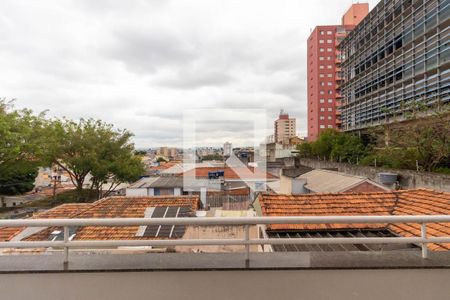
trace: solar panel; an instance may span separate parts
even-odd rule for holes
[[[179,207],[168,207],[165,217],[166,218],[170,218],[177,217],[177,213],[179,209]]]
[[[189,212],[190,214],[191,210],[189,207],[181,207],[179,208],[178,217],[187,217],[188,215]]]
[[[156,237],[158,230],[160,226],[158,225],[150,225],[148,226],[147,226],[143,234],[143,236],[150,237]]]
[[[155,207],[154,211],[151,217],[152,218],[160,218],[164,217],[165,213],[166,213],[167,207]]]
[[[163,238],[169,238],[172,232],[173,225],[161,225],[158,232],[157,236]],[[166,214],[165,212],[164,218],[172,218],[177,217],[177,213],[179,209],[179,207],[167,207]]]
[[[179,225],[150,225],[146,226],[145,230],[141,236],[147,237],[157,238],[181,238],[184,234],[185,230],[185,226]],[[166,218],[183,217],[187,217],[191,211],[190,207],[179,207],[169,206],[171,207],[163,206],[155,207],[151,216],[151,218]]]
[[[148,226],[147,226],[143,234],[143,236],[150,237],[156,237],[158,233],[160,226],[161,225],[150,225]],[[149,217],[154,218],[163,218],[167,209],[167,207],[155,207],[151,216]]]

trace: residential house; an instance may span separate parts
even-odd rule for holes
[[[146,177],[142,178],[130,186],[126,190],[126,196],[150,196],[169,195],[173,195],[177,196],[185,194],[183,190],[183,178],[179,176],[164,176],[160,177]]]
[[[389,191],[389,188],[369,179],[368,178],[324,169],[315,169],[295,177],[293,177],[288,173],[280,175],[279,189],[275,192],[282,194],[297,194],[312,193],[335,192],[376,192]]]
[[[40,219],[81,218],[130,218],[181,217],[194,216],[200,205],[198,196],[160,196],[158,197],[112,197],[104,198],[93,203],[73,204],[64,204],[33,216],[33,218]],[[181,238],[185,230],[185,226],[149,226],[99,227],[84,226],[70,228],[70,240],[108,240]],[[6,228],[0,228],[0,235],[1,241],[32,241],[61,240],[63,236],[62,228],[54,227],[36,227]]]

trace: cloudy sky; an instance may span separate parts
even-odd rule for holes
[[[70,0],[40,1],[2,0],[0,4],[0,98],[16,99],[16,107],[27,107],[37,111],[49,110],[49,116],[66,116],[72,118],[89,117],[98,118],[134,132],[136,147],[146,147],[166,145],[173,146],[182,144],[183,113],[192,109],[199,109],[215,122],[203,122],[204,140],[211,144],[222,144],[224,140],[231,140],[238,144],[251,134],[255,124],[244,120],[220,122],[221,113],[216,110],[209,113],[207,109],[265,109],[268,117],[267,128],[271,126],[280,109],[284,109],[297,119],[297,131],[304,136],[306,129],[306,40],[313,26],[340,23],[340,17],[351,4],[353,0],[151,0],[143,1]],[[376,4],[377,0],[370,0],[370,9]]]

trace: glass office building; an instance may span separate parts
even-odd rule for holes
[[[338,97],[341,101],[341,129],[348,131],[361,129],[389,122],[402,120],[413,107],[435,107],[432,105],[450,103],[450,50],[449,46],[450,32],[450,0],[381,0],[378,4],[339,45],[342,56],[341,66],[343,81],[339,88]]]

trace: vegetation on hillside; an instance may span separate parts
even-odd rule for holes
[[[299,157],[326,160],[381,167],[403,169],[420,170],[450,174],[450,123],[448,110],[440,110],[431,117],[424,119],[414,119],[406,125],[389,125],[388,137],[386,137],[386,126],[373,129],[361,136],[355,133],[344,133],[331,129],[324,130],[316,142],[305,143],[298,146]],[[389,144],[383,141],[389,137]]]

